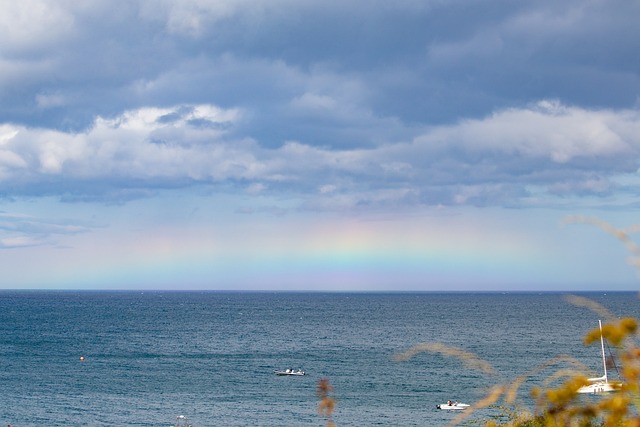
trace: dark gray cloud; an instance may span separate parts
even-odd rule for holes
[[[493,110],[537,99],[557,98],[567,103],[589,106],[631,107],[636,101],[639,86],[637,53],[640,44],[635,19],[639,11],[636,2],[504,2],[315,2],[191,2],[96,2],[83,6],[65,2],[48,6],[43,14],[30,16],[29,3],[46,4],[38,1],[24,2],[25,6],[3,6],[10,9],[4,25],[11,35],[2,47],[4,68],[17,71],[0,81],[8,102],[2,104],[4,116],[30,125],[42,121],[90,124],[94,115],[108,115],[151,103],[169,105],[206,102],[227,107],[281,106],[291,99],[313,89],[319,69],[334,75],[335,82],[355,81],[368,92],[354,101],[380,115],[427,123],[451,122],[461,116],[482,115]],[[38,97],[58,99],[57,104],[37,103]],[[162,97],[151,87],[158,81],[162,86]],[[137,92],[130,89],[146,85],[151,88]],[[14,15],[23,16],[23,20],[8,22]],[[17,28],[28,20],[27,29]]]

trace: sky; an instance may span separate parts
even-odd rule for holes
[[[0,0],[0,289],[122,289],[306,291],[546,291],[637,290],[639,281],[636,224],[640,222],[640,2],[624,0],[397,0],[250,0]]]

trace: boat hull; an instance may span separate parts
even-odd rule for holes
[[[613,384],[606,382],[601,383],[596,383],[587,385],[579,388],[577,392],[581,394],[594,394],[612,392],[617,391],[617,388],[612,385]]]
[[[446,404],[440,404],[436,405],[437,410],[438,409],[447,410],[463,410],[469,407],[470,405],[462,403],[459,403],[455,404],[450,404],[452,405]]]
[[[304,376],[306,372],[302,371],[275,371],[274,373],[279,376]]]

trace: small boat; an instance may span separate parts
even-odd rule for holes
[[[179,415],[176,420],[175,424],[174,424],[169,427],[191,427],[190,421],[187,417],[183,415]]]
[[[436,405],[437,410],[438,409],[447,410],[463,410],[469,407],[471,405],[462,403],[449,401],[445,404],[440,404]]]
[[[273,372],[277,375],[282,376],[304,376],[305,372],[300,369],[295,370],[293,369],[287,369],[283,371],[277,371]]]
[[[580,387],[577,392],[583,394],[593,394],[617,391],[616,383],[609,383],[607,375],[607,369],[606,360],[602,330],[601,320],[599,320],[599,324],[601,340],[601,345],[604,374],[602,377],[590,378],[588,380],[590,384]]]

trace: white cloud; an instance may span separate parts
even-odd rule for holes
[[[529,109],[511,109],[498,112],[485,119],[479,120],[466,120],[457,125],[438,128],[416,139],[416,144],[428,151],[438,150],[449,151],[460,148],[468,154],[477,153],[492,156],[497,153],[511,157],[524,157],[534,159],[548,159],[555,163],[566,163],[581,158],[591,159],[594,163],[605,157],[613,156],[623,158],[630,155],[637,155],[640,145],[640,112],[636,111],[586,110],[581,108],[564,106],[556,102],[543,101]]]
[[[142,0],[140,8],[140,13],[143,18],[164,23],[166,29],[171,33],[193,37],[199,37],[213,29],[221,21],[233,18],[256,20],[258,16],[262,14],[263,9],[280,7],[283,2],[279,1],[221,0],[214,1],[202,0],[183,0],[178,2],[169,0]]]
[[[67,220],[54,220],[50,218],[46,219],[36,216],[21,214],[0,211],[0,249],[19,248],[48,245],[55,245],[59,237],[65,235],[69,236],[88,232],[93,228],[89,225]]]
[[[0,150],[0,168],[23,168],[27,165],[23,158],[22,158],[15,153],[10,151]]]
[[[11,140],[19,133],[19,129],[17,126],[6,124],[2,124],[0,127],[0,145],[6,144],[7,142]]]
[[[47,109],[51,108],[64,106],[68,102],[64,94],[60,93],[41,93],[36,96],[36,103],[39,108],[43,109]]]
[[[317,110],[321,111],[324,110],[330,110],[336,107],[336,101],[329,96],[310,93],[306,93],[301,96],[295,98],[291,103],[292,107],[296,109],[307,109],[312,111]]]
[[[255,194],[259,194],[266,190],[267,188],[266,184],[260,183],[254,183],[250,185],[249,186],[246,190],[247,193],[255,195]]]
[[[47,178],[37,179],[38,174],[57,175],[72,186],[87,179],[110,180],[135,179],[149,180],[148,185],[157,179],[165,180],[169,179],[222,180],[240,178],[252,179],[260,174],[260,167],[252,152],[253,143],[249,141],[237,141],[225,142],[220,140],[225,131],[217,128],[202,127],[200,122],[193,124],[192,119],[215,124],[232,124],[238,117],[237,110],[224,111],[216,107],[205,105],[159,109],[147,108],[125,112],[119,117],[108,119],[98,118],[94,126],[86,132],[77,134],[4,125],[2,134],[4,166],[23,167],[23,172],[14,171],[14,180],[21,181],[21,174],[29,176],[36,188],[39,180],[43,185]],[[206,141],[204,145],[194,145],[194,141]],[[161,119],[168,116],[173,116],[168,122]],[[157,141],[164,136],[171,139]]]
[[[0,52],[6,54],[24,54],[34,50],[41,50],[54,45],[73,34],[74,26],[74,18],[67,1],[27,0],[18,1],[3,1],[1,6],[0,21],[0,31],[4,40],[0,46]]]
[[[326,194],[335,192],[337,190],[337,186],[329,184],[327,185],[321,185],[319,188],[319,192],[323,194]]]
[[[10,237],[0,238],[0,248],[4,249],[25,247],[38,246],[45,244],[46,243],[42,241],[29,236],[16,236],[14,237]]]

